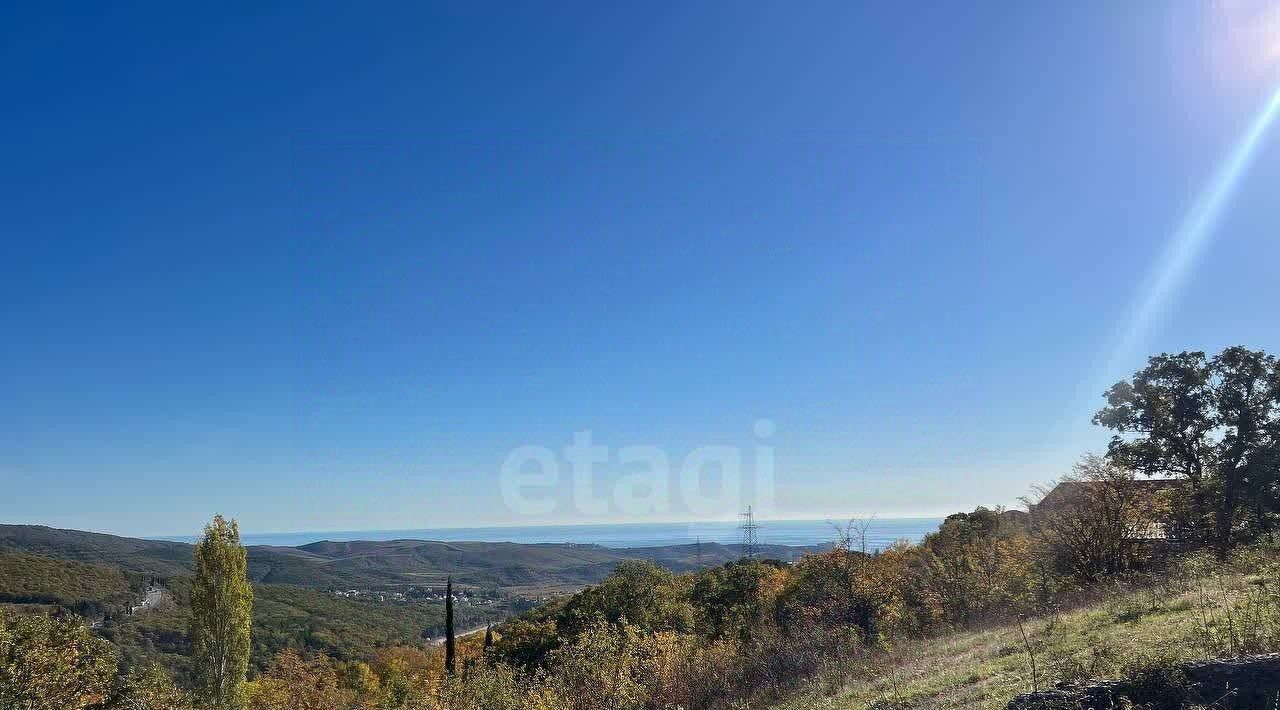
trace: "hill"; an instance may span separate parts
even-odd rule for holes
[[[63,608],[90,619],[127,609],[132,602],[143,594],[145,579],[140,575],[128,573],[116,567],[52,559],[28,554],[0,553],[0,604],[21,605],[43,605]]]
[[[369,600],[340,598],[323,591],[286,585],[254,584],[252,663],[257,670],[265,668],[270,658],[285,648],[300,648],[324,653],[337,660],[369,659],[378,648],[397,645],[421,645],[444,632],[444,608],[442,603],[387,604]],[[151,612],[121,618],[100,628],[101,635],[115,643],[129,662],[158,661],[182,675],[187,667],[190,578],[182,577],[169,581],[172,601]],[[463,605],[457,609],[458,623],[466,627],[500,619],[505,613],[501,607],[478,607]]]
[[[595,545],[394,540],[388,541],[318,542],[300,547],[256,546],[248,547],[248,574],[254,586],[253,661],[259,668],[286,646],[323,652],[337,659],[367,658],[380,646],[421,643],[443,633],[444,611],[439,600],[393,598],[390,592],[441,586],[449,575],[461,586],[503,591],[510,596],[539,598],[600,582],[627,559],[646,559],[680,572],[737,559],[741,554],[737,547],[712,544],[625,549],[613,549]],[[63,609],[91,619],[100,634],[117,645],[127,662],[159,661],[182,676],[187,662],[188,598],[194,548],[186,543],[146,540],[40,526],[0,525],[0,605]],[[464,628],[510,615],[513,602],[459,606],[457,623]],[[164,588],[163,603],[138,615],[130,614],[153,582]],[[787,559],[800,555],[806,548],[766,547],[763,552]],[[360,590],[356,599],[337,595],[332,590]]]
[[[23,553],[64,560],[109,565],[132,572],[162,576],[191,573],[193,554],[191,545],[120,537],[112,535],[29,525],[0,525],[0,552]]]
[[[0,606],[29,611],[70,611],[88,620],[101,636],[115,643],[129,664],[155,660],[183,675],[187,661],[190,576],[164,577],[160,602],[141,614],[129,612],[143,600],[154,577],[110,566],[15,553],[0,553]],[[347,599],[322,590],[288,585],[254,583],[253,632],[253,662],[261,669],[272,656],[287,647],[304,648],[342,659],[368,658],[378,648],[390,645],[419,645],[443,632],[445,610],[441,602],[385,603],[370,599]],[[507,607],[499,605],[476,606],[463,604],[457,610],[460,624],[473,626],[504,617]]]
[[[283,584],[322,589],[355,588],[389,589],[442,583],[445,576],[452,575],[460,584],[533,594],[579,588],[600,581],[627,559],[651,560],[676,572],[721,564],[741,557],[740,546],[711,543],[640,548],[619,548],[565,543],[523,544],[504,542],[445,542],[414,540],[384,541],[319,542],[299,547],[255,546],[248,547],[249,578],[259,584]],[[29,554],[68,561],[108,565],[133,573],[169,578],[192,573],[193,550],[190,544],[120,537],[106,534],[23,525],[0,525],[0,552]],[[763,546],[760,551],[766,556],[788,560],[814,548]]]

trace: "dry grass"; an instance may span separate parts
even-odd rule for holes
[[[776,707],[787,710],[813,709],[842,710],[921,708],[1003,708],[1013,696],[1033,689],[1029,656],[1017,624],[984,631],[959,633],[906,645],[885,654],[869,666],[850,671],[841,680],[815,682],[806,694]],[[1205,657],[1206,619],[1209,635],[1221,633],[1217,626],[1224,597],[1206,600],[1194,591],[1154,593],[1147,591],[1117,593],[1103,602],[1051,618],[1029,620],[1024,627],[1035,652],[1041,688],[1063,680],[1116,677],[1133,667]],[[1223,589],[1227,599],[1238,599],[1248,587],[1248,579],[1238,574],[1215,578],[1212,584]]]

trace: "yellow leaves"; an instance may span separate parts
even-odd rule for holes
[[[94,637],[75,620],[56,620],[41,616],[10,618],[0,615],[0,707],[19,707],[29,710],[85,710],[99,706],[107,700],[111,692],[117,664],[114,652],[106,642]]]
[[[838,547],[829,551],[805,557],[796,567],[790,581],[779,600],[783,620],[791,627],[797,628],[809,625],[825,628],[855,628],[868,642],[874,642],[887,633],[903,616],[903,576],[905,571],[900,554],[869,555]]]
[[[325,656],[317,656],[311,659],[303,659],[296,651],[289,649],[276,656],[271,668],[266,674],[251,685],[249,692],[249,710],[346,710],[351,700],[352,693],[339,688],[337,672]]]
[[[341,664],[338,668],[339,681],[341,686],[353,692],[359,697],[370,697],[375,695],[380,691],[381,683],[378,676],[367,663],[360,661],[354,661]]]
[[[786,568],[771,568],[770,572],[761,577],[759,592],[761,598],[762,606],[770,606],[780,596],[790,577],[790,570]]]
[[[424,671],[429,664],[431,659],[430,655],[423,649],[405,646],[381,648],[374,656],[372,667],[379,675],[385,678],[392,676],[409,676]]]

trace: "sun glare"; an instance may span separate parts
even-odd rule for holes
[[[1210,21],[1210,42],[1219,76],[1227,80],[1251,82],[1258,81],[1270,82],[1280,76],[1280,5],[1272,0],[1225,0],[1214,5]]]
[[[1140,291],[1117,341],[1112,345],[1110,357],[1105,360],[1110,371],[1120,371],[1131,358],[1153,325],[1172,300],[1214,235],[1219,219],[1248,170],[1270,128],[1280,113],[1280,86],[1277,86],[1256,113],[1251,123],[1188,210],[1180,227],[1171,237],[1163,254],[1154,265]]]

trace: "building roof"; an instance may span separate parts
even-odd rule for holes
[[[1089,481],[1065,481],[1058,484],[1036,504],[1029,507],[1032,514],[1059,510],[1073,505],[1082,499],[1088,489],[1102,484]],[[1137,479],[1132,482],[1135,487],[1152,492],[1161,492],[1173,490],[1182,483],[1176,479]]]

